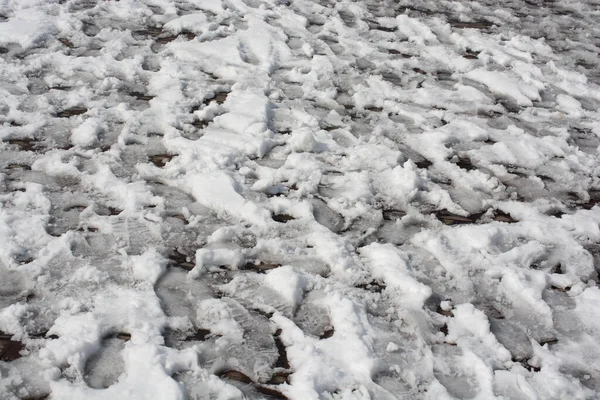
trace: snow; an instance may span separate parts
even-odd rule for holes
[[[71,140],[73,144],[83,146],[88,146],[92,144],[96,141],[101,130],[101,125],[100,121],[96,118],[90,118],[86,120],[79,126],[72,131]]]
[[[18,44],[24,48],[42,45],[51,35],[56,33],[56,28],[48,14],[32,6],[28,8],[18,9],[14,9],[14,15],[10,20],[5,22],[0,25],[0,44],[4,45],[11,44]]]
[[[0,399],[292,399],[596,399],[600,392],[600,206],[600,76],[597,3],[592,0],[553,2],[384,1],[242,0],[0,0]]]
[[[390,244],[384,244],[373,243],[361,249],[361,254],[367,258],[366,262],[371,268],[371,276],[376,279],[380,279],[388,285],[390,291],[394,290],[398,292],[400,301],[408,307],[419,309],[431,294],[431,289],[425,285],[421,284],[411,276],[407,262],[406,256]]]
[[[481,69],[470,70],[464,77],[484,84],[492,92],[501,96],[505,96],[513,100],[520,106],[532,106],[532,100],[540,100],[539,94],[536,88],[527,85],[523,82],[518,80],[506,73]]]
[[[303,295],[308,285],[307,279],[302,274],[297,272],[290,266],[283,266],[268,272],[267,276],[266,274],[265,283],[270,286],[295,308],[302,302]]]

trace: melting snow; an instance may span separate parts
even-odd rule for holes
[[[598,1],[484,1],[342,0],[2,0],[0,8],[0,399],[297,399],[594,399],[600,397],[600,207],[600,41]]]

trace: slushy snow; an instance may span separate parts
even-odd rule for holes
[[[600,65],[600,17],[598,0],[567,1],[259,0],[0,0],[0,400],[219,399],[361,400],[416,399],[600,399]]]

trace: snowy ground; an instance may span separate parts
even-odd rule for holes
[[[419,1],[241,0],[0,0],[0,399],[462,399],[600,399],[600,183],[600,2],[596,0]]]

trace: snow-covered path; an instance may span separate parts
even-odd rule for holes
[[[27,399],[228,399],[600,399],[600,110],[600,2],[596,0],[421,1],[411,0],[0,0],[0,400]]]

